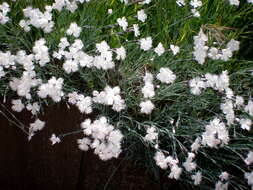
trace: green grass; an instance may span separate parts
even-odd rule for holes
[[[14,53],[22,49],[31,54],[34,41],[44,37],[51,53],[56,50],[60,39],[65,36],[65,32],[73,20],[83,28],[80,38],[84,44],[84,52],[94,53],[95,44],[105,39],[114,49],[123,45],[127,50],[127,60],[117,62],[115,69],[107,71],[84,68],[73,74],[66,74],[62,68],[62,62],[54,60],[42,68],[36,66],[36,72],[45,81],[52,76],[64,78],[64,92],[70,92],[75,90],[88,96],[94,89],[102,90],[106,84],[114,86],[119,85],[128,108],[120,113],[113,112],[110,108],[103,106],[95,106],[96,112],[109,117],[112,123],[117,124],[125,136],[124,147],[131,147],[128,152],[127,157],[136,161],[136,163],[141,164],[154,173],[158,180],[159,176],[158,168],[153,161],[154,149],[141,139],[144,133],[143,124],[153,124],[160,129],[160,141],[161,147],[178,156],[180,161],[184,161],[187,154],[184,147],[189,147],[194,140],[204,131],[204,125],[213,118],[216,114],[220,114],[221,95],[212,90],[206,90],[199,96],[195,96],[190,93],[187,81],[208,72],[218,74],[228,69],[232,88],[236,95],[241,95],[247,99],[253,95],[252,75],[253,63],[252,59],[253,45],[252,25],[253,21],[253,6],[242,1],[239,7],[230,6],[226,0],[203,0],[203,5],[200,9],[201,17],[197,18],[189,17],[190,11],[189,5],[181,8],[176,5],[175,0],[155,0],[149,5],[133,4],[126,6],[118,0],[93,0],[89,3],[81,5],[74,14],[66,10],[53,12],[53,20],[55,24],[54,31],[46,35],[39,29],[32,27],[32,31],[26,34],[18,24],[23,15],[22,10],[28,6],[38,7],[42,10],[47,3],[51,5],[52,1],[34,0],[18,0],[17,3],[7,1],[11,6],[12,11],[9,15],[12,21],[4,25],[0,25],[0,50]],[[243,178],[243,171],[249,171],[241,159],[235,153],[245,156],[248,151],[253,148],[253,139],[252,132],[244,133],[236,125],[231,127],[230,133],[232,139],[230,145],[219,149],[202,148],[197,157],[198,168],[203,172],[204,177],[203,188],[212,189],[221,171],[225,170],[233,175],[230,184],[231,189],[247,189],[246,182]],[[241,41],[240,50],[229,62],[207,60],[204,65],[197,64],[192,55],[193,47],[193,36],[199,32],[201,26],[209,37],[208,45],[217,40],[224,46],[232,38]],[[139,103],[142,99],[141,89],[143,85],[142,77],[146,70],[156,74],[161,67],[169,67],[177,76],[176,82],[170,86],[161,84],[161,88],[156,90],[156,95],[152,100],[157,107],[149,117],[140,113]],[[141,37],[152,36],[154,47],[161,41],[167,50],[170,44],[176,44],[181,47],[179,55],[174,56],[168,51],[160,57],[156,56],[154,52],[150,51],[144,53],[140,50],[133,33],[123,32],[121,28],[115,25],[117,18],[125,16],[130,25],[137,23],[136,12],[143,7],[148,15],[146,23],[140,23]],[[2,96],[6,96],[10,99],[16,95],[7,89],[10,78],[20,76],[20,70],[9,72],[0,82],[0,92]],[[179,122],[175,135],[172,131],[173,127],[170,123],[171,118]],[[184,173],[180,180],[192,183],[188,173]],[[113,15],[106,14],[109,8],[113,8]],[[73,42],[74,38],[68,38]]]

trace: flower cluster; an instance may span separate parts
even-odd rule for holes
[[[216,148],[219,145],[223,146],[224,144],[228,144],[229,140],[229,134],[227,129],[224,123],[222,122],[217,118],[216,118],[209,122],[211,123],[205,126],[205,131],[202,135],[202,142],[201,142],[205,147],[206,145],[212,148]]]
[[[112,106],[112,109],[118,112],[119,112],[125,109],[126,106],[125,103],[124,99],[121,98],[120,93],[120,89],[118,86],[114,87],[106,86],[103,91],[99,92],[97,91],[93,91],[93,101],[96,103]]]
[[[9,21],[9,17],[7,16],[8,12],[10,12],[9,4],[5,2],[4,1],[1,5],[0,3],[0,24],[4,24],[8,22]]]
[[[215,60],[220,60],[227,61],[233,56],[233,52],[239,50],[239,42],[233,39],[232,39],[227,43],[226,48],[222,49],[217,48],[215,47],[211,47],[209,48],[206,44],[208,40],[208,38],[204,33],[202,29],[201,29],[197,36],[194,36],[194,50],[193,54],[196,61],[200,64],[204,64],[207,56],[212,59]]]
[[[62,92],[63,82],[64,80],[61,78],[55,79],[57,78],[53,77],[46,82],[48,83],[41,84],[38,89],[37,93],[40,98],[46,98],[48,96],[55,102],[60,102],[61,100],[61,98],[64,94],[63,90]]]
[[[31,30],[30,25],[34,26],[34,27],[42,29],[45,33],[49,33],[53,30],[54,24],[54,23],[52,20],[52,6],[47,6],[45,7],[45,11],[44,13],[39,10],[38,8],[34,9],[32,7],[28,7],[24,9],[23,10],[24,15],[26,19],[27,20],[20,20],[20,21],[19,25],[27,32],[29,32]]]
[[[41,65],[39,66],[45,66],[46,63],[50,62],[49,52],[48,51],[48,47],[45,45],[46,43],[45,39],[41,39],[37,41],[36,41],[34,46],[33,49],[34,57],[36,61]]]
[[[121,152],[121,142],[123,138],[123,136],[120,131],[120,130],[115,129],[114,126],[110,125],[105,117],[101,117],[93,122],[92,123],[90,119],[85,120],[81,125],[83,132],[86,137],[82,139],[78,139],[78,145],[81,150],[86,151],[90,149],[94,149],[94,153],[98,155],[99,156],[101,160],[108,160],[112,158],[117,158]]]
[[[201,78],[199,77],[197,77],[189,81],[189,85],[191,88],[191,93],[195,95],[199,95],[200,94],[202,89],[211,88],[220,92],[228,91],[229,87],[229,78],[228,73],[227,71],[223,71],[222,74],[218,75],[211,74],[209,73],[205,74],[205,76]]]
[[[85,113],[88,114],[92,112],[92,98],[88,96],[86,97],[83,95],[81,95],[76,92],[73,92],[68,94],[68,102],[73,105],[76,105],[81,113]]]
[[[155,160],[157,165],[161,168],[165,170],[170,166],[171,172],[168,177],[170,178],[179,179],[180,176],[182,172],[182,168],[179,167],[178,164],[179,161],[178,160],[173,158],[172,156],[168,156],[166,157],[164,153],[160,151],[157,151],[154,157],[154,161]]]

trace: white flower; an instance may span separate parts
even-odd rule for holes
[[[178,0],[176,1],[177,5],[181,7],[181,6],[185,6],[185,1],[183,0]]]
[[[155,107],[153,103],[149,100],[145,101],[144,101],[140,103],[141,111],[141,113],[150,114],[153,110]]]
[[[30,31],[30,29],[29,25],[31,25],[37,28],[38,28],[42,29],[45,33],[49,33],[52,32],[54,26],[54,22],[52,20],[52,15],[51,10],[52,12],[52,8],[51,6],[47,6],[45,7],[45,11],[44,13],[39,10],[38,8],[33,9],[32,7],[28,7],[24,9],[23,10],[24,16],[29,20],[24,20],[20,22],[20,26],[24,28],[25,31]]]
[[[28,139],[31,140],[32,136],[34,136],[35,133],[33,132],[41,130],[44,128],[45,122],[39,121],[41,120],[36,120],[35,122],[30,124],[29,133]]]
[[[34,134],[37,130],[38,131],[42,130],[45,126],[45,122],[38,119],[37,118],[35,122],[30,124],[29,133],[28,139],[31,140],[32,136],[34,136]]]
[[[226,103],[221,104],[221,109],[226,116],[227,124],[230,125],[234,123],[235,117],[235,116],[233,108],[233,104],[231,100],[230,99],[226,99],[225,102]]]
[[[74,92],[68,94],[68,102],[73,105],[75,105],[77,102],[79,98],[79,97],[78,93],[74,91]]]
[[[153,142],[153,141],[158,139],[158,134],[156,130],[155,126],[150,126],[152,127],[148,127],[146,130],[146,134],[147,133],[145,137],[144,138],[146,141]]]
[[[63,82],[64,80],[61,78],[57,79],[54,77],[53,77],[46,83],[41,85],[38,90],[37,93],[40,98],[46,98],[48,96],[52,98],[54,102],[60,102],[61,100],[61,98],[64,94],[62,90]]]
[[[163,46],[162,43],[159,43],[157,47],[154,49],[155,53],[159,54],[157,55],[160,56],[165,52],[165,50]]]
[[[166,170],[168,167],[168,162],[165,156],[162,152],[159,151],[158,153],[157,151],[154,157],[154,161],[155,160],[157,165],[162,169]]]
[[[110,46],[108,45],[106,41],[102,41],[102,42],[96,44],[96,47],[97,51],[101,53],[101,54],[105,53],[110,50]]]
[[[6,2],[2,2],[4,3],[0,4],[0,24],[4,24],[8,22],[9,21],[9,17],[7,15],[9,11],[10,13],[10,8],[8,3]]]
[[[58,137],[54,134],[53,133],[50,139],[50,140],[52,144],[53,145],[57,143],[60,143],[61,141],[59,137]]]
[[[35,122],[30,124],[30,126],[33,130],[34,131],[38,131],[43,129],[45,125],[45,122],[38,119],[37,118]]]
[[[122,45],[121,47],[116,49],[116,53],[117,55],[116,59],[118,60],[122,59],[120,60],[124,60],[126,57],[126,51],[124,47]]]
[[[222,49],[221,60],[227,61],[232,57],[232,53],[231,49],[227,48],[228,49]]]
[[[151,83],[150,82],[146,82],[143,88],[142,87],[142,92],[144,96],[144,98],[150,98],[154,97],[155,93],[154,89],[154,85]]]
[[[177,164],[173,164],[171,167],[171,171],[168,177],[172,179],[172,178],[176,179],[180,179],[179,178],[182,172],[182,168],[178,167],[178,165]]]
[[[199,138],[196,138],[194,142],[191,146],[191,151],[193,152],[197,152],[201,145],[201,138],[197,137]]]
[[[144,50],[145,51],[146,51],[152,48],[152,38],[151,37],[148,37],[140,39],[140,48]]]
[[[201,89],[205,89],[206,87],[205,83],[201,78],[197,77],[189,81],[189,85],[191,88],[191,93],[195,95],[200,95],[201,91]]]
[[[194,17],[200,17],[200,15],[199,11],[196,10],[198,9],[193,9],[195,8],[191,9],[191,11]]]
[[[78,71],[78,63],[76,61],[70,60],[66,60],[63,64],[63,68],[65,71],[65,72],[69,74],[69,73]]]
[[[152,74],[148,72],[146,72],[144,77],[143,78],[144,82],[147,83],[152,83],[154,78]]]
[[[22,103],[21,99],[16,99],[18,100],[12,100],[12,107],[11,107],[13,111],[20,112],[25,108],[24,104]]]
[[[186,170],[186,171],[190,172],[195,169],[196,169],[197,165],[194,161],[193,163],[193,159],[195,158],[195,154],[193,153],[188,153],[188,156],[186,160],[183,164],[183,165]]]
[[[253,170],[251,173],[247,173],[247,171],[244,175],[245,179],[247,179],[248,185],[251,185],[249,186],[253,187]]]
[[[139,3],[141,4],[148,4],[153,0],[145,0],[141,2]]]
[[[138,24],[133,24],[134,32],[135,37],[137,37],[141,34],[140,33]]]
[[[36,41],[34,46],[33,49],[34,56],[35,60],[39,62],[40,66],[45,66],[45,64],[50,62],[49,54],[48,51],[48,47],[44,44],[46,43],[45,39],[42,38],[42,39]]]
[[[117,86],[113,88],[109,87],[111,86],[106,86],[103,91],[99,92],[97,91],[93,91],[93,101],[96,103],[107,105],[113,106],[112,107],[112,109],[118,112],[119,112],[126,108],[125,101],[121,98],[120,93],[120,88]]]
[[[84,138],[82,139],[78,139],[77,141],[79,149],[83,151],[88,151],[90,147],[91,141],[89,138]]]
[[[227,190],[228,188],[228,183],[222,183],[222,181],[218,181],[215,185],[215,190]]]
[[[178,54],[180,50],[179,46],[171,45],[170,44],[170,48],[172,51],[173,55],[174,55]]]
[[[253,116],[253,101],[251,100],[249,100],[247,105],[245,106],[244,110],[252,116]]]
[[[118,17],[117,22],[119,25],[120,26],[122,27],[123,31],[127,31],[126,30],[128,26],[128,23],[125,17],[121,17],[123,18],[119,18]]]
[[[137,12],[137,16],[138,20],[142,21],[140,22],[145,22],[145,21],[147,18],[147,16],[144,10],[143,9]]]
[[[112,9],[108,9],[108,14],[112,14],[113,12],[113,10]]]
[[[74,22],[72,23],[71,23],[69,28],[68,28],[66,32],[68,36],[69,35],[72,35],[77,38],[77,36],[78,38],[81,32],[81,28]]]
[[[221,58],[221,54],[219,54],[219,50],[217,48],[213,47],[212,46],[209,50],[208,57],[214,60],[217,60]]]
[[[199,171],[197,172],[193,175],[191,177],[193,181],[194,179],[194,185],[199,185],[201,183],[202,179],[202,173]]]
[[[216,118],[211,121],[210,120],[210,124],[205,126],[206,131],[202,134],[202,143],[203,145],[207,145],[212,148],[215,147],[217,147],[217,145],[221,144],[222,147],[224,144],[228,144],[229,140],[229,134],[227,129],[226,128],[224,123],[222,122],[217,118]]]
[[[97,120],[96,120],[92,123],[90,119],[85,120],[81,125],[83,129],[84,135],[88,137],[87,138],[79,139],[78,141],[79,147],[80,149],[85,151],[89,149],[89,148],[94,149],[94,153],[98,155],[99,156],[101,160],[108,160],[112,158],[117,158],[118,156],[121,152],[121,142],[123,138],[123,137],[122,133],[118,130],[113,127],[115,126],[110,125],[105,117],[102,117]]]
[[[229,179],[229,174],[226,172],[222,172],[220,176],[218,177],[223,181],[225,181]]]
[[[35,115],[37,114],[38,111],[39,113],[40,107],[38,103],[39,102],[34,102],[33,104],[29,104],[26,106],[27,110],[31,111],[32,114]]]
[[[191,0],[190,3],[190,4],[193,8],[197,8],[201,6],[202,6],[202,1],[198,0]]]
[[[247,157],[244,161],[247,165],[249,165],[253,163],[253,152],[251,151],[249,151]]]
[[[208,46],[205,46],[206,43],[208,39],[206,35],[203,33],[202,28],[196,37],[195,35],[194,38],[194,50],[193,54],[195,59],[198,63],[202,65],[203,63],[204,65],[205,59],[207,55]]]
[[[239,0],[229,0],[230,5],[232,5],[239,6],[240,2]]]
[[[84,95],[79,95],[78,100],[76,103],[76,105],[81,113],[85,113],[88,114],[92,112],[92,98],[88,96],[86,97],[82,96]]]
[[[249,119],[240,119],[239,123],[240,123],[242,129],[250,131],[249,130],[251,129],[252,121]]]
[[[156,78],[162,82],[163,83],[169,84],[174,82],[176,78],[176,75],[168,68],[162,67],[157,75]]]
[[[234,51],[238,51],[239,50],[239,46],[240,42],[233,39],[232,39],[228,42],[227,47],[227,48],[231,50],[233,52]]]
[[[242,96],[236,96],[236,102],[235,103],[237,107],[240,107],[244,105],[244,100]]]

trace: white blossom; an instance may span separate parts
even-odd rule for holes
[[[211,121],[210,120],[210,124],[205,126],[205,131],[202,135],[202,144],[205,145],[206,145],[212,148],[214,147],[218,147],[216,146],[219,145],[223,146],[224,144],[228,144],[229,140],[229,134],[227,129],[226,128],[224,123],[222,122],[217,118],[216,118]]]
[[[140,22],[145,22],[145,21],[147,18],[147,16],[144,10],[142,10],[144,9],[140,10],[137,12],[137,16],[138,20],[142,21]]]
[[[138,37],[140,34],[139,28],[138,24],[133,24],[134,34],[135,37]]]
[[[128,23],[126,18],[124,17],[120,18],[117,19],[117,23],[118,23],[121,28],[122,26],[123,31],[126,31],[128,26]]]
[[[170,48],[173,54],[173,55],[177,55],[178,54],[180,50],[179,46],[174,45],[170,45]]]
[[[42,130],[45,126],[45,122],[40,120],[41,119],[36,119],[36,120],[35,122],[30,124],[29,133],[28,139],[31,140],[32,136],[34,136],[35,132],[38,131]]]
[[[239,6],[240,2],[239,0],[229,0],[230,5],[232,5]]]
[[[118,60],[122,59],[120,60],[124,60],[126,57],[126,51],[124,47],[122,45],[121,47],[116,49],[116,53],[117,55],[116,59]]]
[[[244,119],[240,119],[239,123],[240,123],[242,129],[250,131],[249,130],[251,129],[252,121],[250,119],[246,119],[242,118]]]
[[[188,153],[188,156],[186,160],[183,164],[183,165],[186,170],[186,171],[191,172],[191,171],[196,169],[197,165],[194,161],[193,163],[193,159],[195,158],[195,154],[193,153]]]
[[[63,64],[63,68],[65,71],[65,72],[69,74],[70,73],[78,71],[78,63],[76,61],[70,60],[66,60]]]
[[[50,137],[50,140],[52,144],[53,145],[57,143],[60,143],[61,141],[59,137],[58,138],[55,134],[51,134],[53,135]]]
[[[201,183],[202,179],[202,173],[199,171],[197,172],[193,175],[191,177],[194,182],[194,185],[199,185]]]
[[[195,35],[194,38],[194,50],[193,54],[195,59],[198,63],[202,65],[203,63],[204,65],[205,59],[207,55],[208,46],[205,45],[208,39],[206,35],[204,34],[202,28],[196,37]]]
[[[140,48],[145,51],[146,51],[152,48],[152,38],[151,37],[148,37],[140,39]]]
[[[176,1],[177,5],[181,7],[181,6],[185,6],[186,4],[184,0],[178,0]]]
[[[24,104],[22,103],[21,99],[15,99],[17,100],[12,100],[12,107],[11,107],[13,111],[20,112],[25,108]]]
[[[251,165],[253,162],[253,152],[251,151],[249,151],[247,157],[244,161],[247,165]]]
[[[174,82],[176,78],[176,75],[169,69],[170,68],[162,67],[157,75],[156,78],[162,82],[163,83],[170,84]]]
[[[53,77],[46,83],[41,85],[38,90],[37,93],[40,98],[46,98],[48,96],[52,98],[54,102],[60,102],[61,100],[61,98],[64,94],[62,90],[63,82],[64,80],[61,78],[55,79],[57,78]]]
[[[46,65],[45,64],[50,62],[49,54],[48,51],[48,47],[45,45],[46,43],[45,39],[42,38],[42,39],[36,41],[34,46],[33,49],[34,57],[37,62],[38,60],[38,62],[42,67]]]
[[[4,24],[8,22],[10,20],[7,14],[10,12],[10,8],[8,3],[6,2],[2,2],[4,3],[0,4],[0,24]]]
[[[159,43],[157,47],[154,49],[155,53],[159,54],[157,55],[160,56],[165,52],[165,50],[163,46],[162,43]]]
[[[145,101],[144,101],[140,103],[141,111],[141,113],[150,114],[151,114],[151,113],[155,107],[153,103],[149,100]]]
[[[155,127],[156,126],[149,126],[148,128],[147,126],[146,133],[146,134],[144,138],[146,141],[153,142],[153,141],[158,139],[158,133]]]
[[[126,108],[125,101],[121,98],[120,93],[120,89],[118,86],[114,87],[106,86],[103,91],[99,92],[97,91],[93,91],[93,101],[96,103],[112,106],[112,109],[118,112],[119,112]]]
[[[253,116],[253,101],[251,100],[249,100],[247,105],[246,105],[244,109],[248,114],[249,112],[249,115]]]
[[[76,38],[78,38],[81,32],[81,28],[74,22],[72,22],[66,32],[68,36],[69,35],[72,35]]]
[[[86,151],[90,149],[94,149],[94,153],[98,155],[99,156],[101,160],[108,160],[112,158],[117,158],[118,156],[121,152],[121,142],[123,138],[123,136],[120,131],[114,128],[114,126],[110,125],[105,117],[101,117],[92,123],[89,119],[84,121],[81,125],[81,126],[86,137],[82,139],[78,139],[78,145],[80,149]]]

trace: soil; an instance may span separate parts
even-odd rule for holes
[[[61,143],[52,146],[49,140],[52,133],[59,134],[69,132],[80,128],[80,124],[83,120],[85,116],[80,116],[79,111],[73,108],[69,109],[66,105],[59,105],[44,109],[44,115],[39,119],[46,121],[46,127],[35,135],[29,142],[26,135],[19,129],[9,123],[0,113],[0,190],[48,190],[52,189],[57,190],[59,189],[64,190],[82,190],[144,190],[185,189],[185,187],[175,181],[169,180],[163,176],[160,181],[155,181],[151,174],[147,173],[144,169],[136,165],[131,161],[121,158],[104,162],[91,152],[84,152],[78,149],[76,140],[82,137],[82,134],[72,135],[65,137]],[[35,120],[28,112],[23,112],[15,115],[22,122],[27,125]]]

